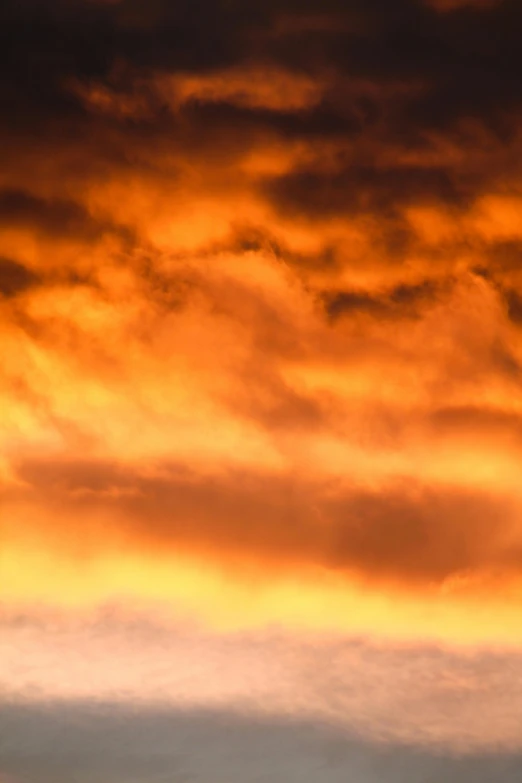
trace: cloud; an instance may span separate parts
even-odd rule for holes
[[[7,2],[0,12],[3,63],[0,91],[7,109],[0,123],[3,163],[0,176],[0,312],[3,364],[0,370],[3,530],[8,546],[28,548],[33,537],[57,556],[104,558],[117,541],[123,558],[182,552],[226,569],[231,559],[265,572],[265,588],[278,574],[324,572],[372,590],[423,597],[464,579],[477,600],[487,584],[503,585],[520,581],[520,380],[522,376],[520,234],[520,6],[509,0],[493,4],[428,4],[420,0],[308,3],[135,3],[37,3]]]
[[[18,293],[38,283],[38,278],[35,274],[21,265],[9,259],[3,258],[0,261],[0,291],[3,296],[8,297],[14,296]]]
[[[406,644],[338,634],[298,633],[275,629],[259,632],[216,634],[190,623],[166,618],[157,607],[140,612],[120,605],[82,616],[2,610],[1,683],[4,694],[2,763],[17,756],[49,755],[54,744],[56,763],[66,763],[64,747],[80,749],[82,739],[88,744],[97,718],[108,723],[101,733],[111,747],[118,736],[117,725],[136,732],[135,758],[146,766],[171,736],[169,725],[208,714],[209,722],[232,721],[286,728],[308,725],[314,731],[336,736],[354,751],[357,745],[385,754],[424,755],[431,766],[435,755],[452,756],[464,765],[480,755],[494,764],[520,753],[520,737],[518,729],[520,652],[513,650],[482,650]],[[55,744],[51,727],[67,721],[73,713],[79,717],[71,726],[70,742]],[[158,734],[149,734],[147,723],[153,716],[165,718],[164,729],[158,722]],[[196,760],[202,750],[197,742],[188,744],[187,760]],[[26,746],[20,734],[19,723],[27,726]],[[85,748],[85,759],[95,750]]]
[[[518,572],[521,542],[517,534],[520,522],[520,507],[501,497],[497,499],[477,488],[473,491],[441,486],[436,489],[400,480],[371,490],[355,485],[348,480],[324,481],[233,470],[222,476],[201,475],[182,466],[164,467],[159,478],[143,476],[129,469],[108,464],[48,462],[41,461],[22,466],[17,475],[30,490],[6,505],[13,515],[18,504],[31,503],[34,508],[51,508],[59,529],[52,534],[75,545],[77,540],[98,553],[111,544],[111,535],[96,523],[97,515],[107,509],[128,546],[163,551],[200,550],[216,557],[239,554],[251,559],[286,564],[290,569],[305,563],[361,575],[372,580],[431,585],[468,573]],[[71,531],[57,532],[67,518],[77,520]],[[498,520],[493,529],[491,519]]]
[[[247,781],[256,779],[396,781],[512,781],[520,777],[520,612],[522,601],[522,329],[521,4],[515,0],[179,0],[5,0],[0,9],[0,451],[0,774],[12,783],[179,780]]]
[[[229,712],[161,710],[150,709],[138,712],[107,704],[92,709],[84,704],[73,702],[64,706],[49,705],[44,707],[13,706],[1,708],[8,731],[4,735],[3,770],[16,781],[26,783],[68,780],[73,773],[80,783],[96,783],[109,777],[116,781],[183,780],[188,776],[199,783],[232,781],[251,782],[264,773],[291,781],[314,780],[317,773],[333,783],[346,779],[347,774],[355,774],[369,783],[414,781],[428,769],[451,783],[466,781],[485,783],[493,778],[501,783],[509,783],[519,775],[520,759],[517,754],[477,755],[466,758],[420,751],[399,745],[383,749],[323,726],[307,722],[249,719]]]

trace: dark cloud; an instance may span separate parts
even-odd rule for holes
[[[114,703],[67,702],[62,703],[22,704],[4,704],[0,710],[1,750],[0,772],[22,783],[65,783],[73,778],[80,783],[98,783],[109,778],[116,783],[148,783],[153,780],[192,781],[196,783],[248,783],[262,776],[291,782],[316,781],[319,774],[326,783],[340,783],[350,776],[371,783],[417,783],[421,780],[443,780],[449,783],[513,783],[521,775],[522,761],[518,753],[454,755],[402,744],[371,743],[349,733],[312,721],[250,716],[229,711],[193,710],[143,706],[132,708]]]
[[[72,238],[87,241],[97,239],[108,227],[95,221],[82,206],[76,203],[59,199],[51,200],[44,200],[24,191],[12,190],[2,190],[0,194],[0,225],[11,227],[23,227],[33,229],[58,239]]]
[[[425,310],[426,306],[433,305],[445,290],[445,286],[431,281],[426,281],[415,285],[400,285],[384,293],[380,296],[363,292],[348,291],[330,292],[325,296],[325,305],[328,315],[334,320],[344,315],[365,314],[370,317],[387,318],[399,318],[419,316]]]
[[[522,324],[522,296],[517,290],[513,290],[506,292],[506,298],[509,317],[518,325]]]
[[[296,172],[267,184],[267,193],[278,209],[304,215],[309,219],[320,219],[326,216],[366,213],[385,216],[409,204],[441,202],[448,204],[456,204],[465,200],[465,195],[452,180],[452,175],[447,171],[434,169],[401,167],[396,169],[380,170],[376,167],[355,165],[332,176],[317,172]]]
[[[11,297],[39,283],[39,278],[35,273],[18,263],[12,260],[4,258],[0,258],[0,293],[6,297]]]
[[[462,573],[482,574],[520,568],[516,544],[506,544],[506,534],[516,522],[516,511],[509,500],[477,490],[423,486],[413,481],[396,481],[371,492],[346,482],[312,482],[289,476],[283,478],[235,471],[220,477],[195,475],[185,467],[167,468],[169,475],[162,478],[145,478],[120,466],[103,463],[28,462],[19,469],[19,476],[33,488],[25,498],[53,511],[58,519],[75,518],[75,527],[62,539],[71,541],[87,555],[98,553],[111,539],[111,532],[97,529],[96,514],[110,508],[114,523],[131,547],[197,550],[215,557],[241,556],[291,570],[305,562],[356,574],[371,581],[433,586]]]
[[[398,487],[390,491],[375,493],[356,492],[327,506],[335,530],[330,557],[342,567],[354,567],[364,574],[379,573],[387,577],[437,584],[448,578],[464,572],[502,568],[504,558],[511,560],[510,554],[500,552],[496,534],[491,530],[492,520],[501,520],[509,528],[511,512],[508,504],[491,499],[481,493],[446,490],[420,490],[414,487]]]
[[[8,0],[2,8],[2,56],[5,65],[3,85],[14,84],[31,94],[33,112],[61,94],[64,103],[54,103],[54,110],[72,108],[65,99],[64,80],[68,75],[84,80],[108,78],[114,62],[125,60],[138,70],[184,71],[203,72],[257,59],[268,59],[308,71],[328,66],[353,78],[360,77],[379,83],[413,80],[423,85],[422,94],[409,105],[405,118],[411,126],[416,119],[423,128],[436,127],[473,113],[485,120],[517,105],[522,96],[517,76],[521,61],[517,32],[522,16],[517,0],[506,0],[478,13],[470,7],[457,14],[440,15],[418,0],[402,0],[392,8],[383,1],[353,0],[349,3],[301,3],[217,2],[143,3],[132,0],[110,3],[77,2],[59,3]],[[319,15],[330,24],[303,25],[303,20]]]
[[[243,144],[257,132],[269,132],[290,140],[306,140],[312,143],[333,138],[347,141],[352,137],[357,136],[365,129],[356,107],[351,111],[340,112],[326,102],[310,108],[299,109],[239,107],[223,101],[207,105],[189,105],[184,111],[185,116],[200,133],[206,132],[210,138],[211,128],[214,134],[231,133],[233,138],[239,140],[243,137]]]
[[[86,173],[111,163],[131,168],[143,164],[143,145],[165,144],[213,165],[256,145],[267,136],[322,146],[334,141],[349,150],[349,158],[331,167],[308,168],[300,166],[262,183],[261,190],[279,213],[301,216],[309,220],[360,213],[399,218],[404,206],[432,203],[465,207],[489,185],[511,172],[472,164],[482,151],[470,144],[461,163],[381,163],[383,149],[431,151],[434,132],[454,140],[462,121],[474,121],[498,135],[496,143],[501,149],[519,128],[517,116],[522,100],[519,74],[522,64],[517,31],[522,23],[520,4],[507,0],[477,12],[471,4],[454,13],[441,14],[420,0],[402,0],[391,8],[385,2],[309,3],[210,2],[144,3],[134,0],[111,3],[86,2],[60,3],[8,0],[0,15],[3,106],[2,132],[19,153],[34,144],[36,126],[43,148],[47,139],[84,152]],[[279,67],[324,81],[323,96],[315,106],[296,108],[237,105],[225,95],[217,99],[197,98],[175,108],[142,82],[156,77],[216,74],[232,67],[242,69],[256,65]],[[92,85],[102,86],[124,99],[139,90],[148,107],[148,117],[108,116],[93,111],[77,91]],[[76,206],[61,203],[37,208],[30,194],[5,193],[4,211],[39,211],[37,222],[56,225],[62,215],[65,227],[87,230]]]

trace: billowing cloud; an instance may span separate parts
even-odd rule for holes
[[[522,502],[519,467],[522,454],[520,212],[520,9],[517,3],[327,2],[165,3],[113,2],[5,3],[0,15],[3,57],[0,196],[1,448],[3,570],[12,575],[14,562],[29,564],[37,546],[52,570],[110,559],[116,571],[141,558],[149,572],[162,560],[194,559],[229,576],[255,572],[256,589],[270,591],[277,580],[300,580],[312,588],[319,572],[339,588],[415,602],[443,601],[439,633],[454,633],[453,601],[480,626],[478,604],[487,596],[506,625],[518,601],[521,578]],[[33,600],[38,583],[29,566],[6,588],[11,600]],[[106,599],[114,588],[91,572],[91,595]],[[148,592],[145,577],[132,590]],[[217,597],[208,591],[210,613]]]

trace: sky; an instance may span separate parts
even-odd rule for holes
[[[522,267],[522,4],[513,0],[3,0],[0,11],[0,783],[258,783],[265,781],[384,783],[515,783],[522,776]]]

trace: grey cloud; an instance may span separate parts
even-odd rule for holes
[[[150,783],[162,781],[174,783],[254,783],[262,779],[292,783],[314,782],[337,783],[353,780],[359,783],[421,783],[443,780],[448,783],[516,783],[522,773],[522,757],[517,754],[475,754],[462,757],[401,745],[370,743],[320,723],[269,718],[254,718],[232,712],[186,711],[165,708],[127,707],[109,703],[68,702],[50,704],[5,704],[0,707],[0,771],[20,783],[103,783],[109,779],[117,783]]]

